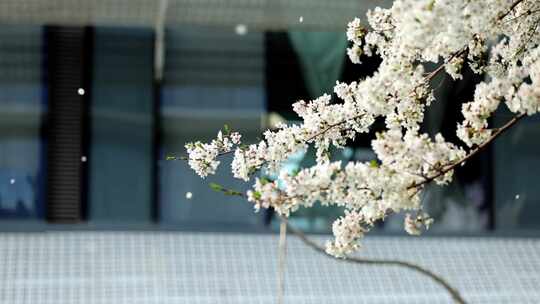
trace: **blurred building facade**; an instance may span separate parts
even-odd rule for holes
[[[145,13],[159,14],[159,7],[141,11],[140,25],[125,16],[120,26],[103,14],[80,17],[90,24],[73,24],[72,17],[55,14],[39,16],[8,1],[5,8],[20,13],[23,25],[0,13],[0,20],[11,23],[0,28],[0,225],[7,230],[13,222],[90,224],[105,227],[126,224],[143,227],[152,226],[180,229],[258,231],[265,230],[272,215],[263,212],[255,214],[250,203],[213,192],[207,187],[207,182],[218,182],[232,188],[246,190],[246,185],[232,178],[228,172],[231,160],[226,158],[217,176],[202,181],[181,161],[165,161],[167,155],[183,155],[185,142],[210,139],[225,123],[242,133],[248,142],[258,140],[270,111],[290,120],[298,119],[290,111],[291,104],[299,99],[311,99],[321,92],[330,92],[335,79],[351,81],[368,75],[376,69],[377,59],[367,60],[364,66],[354,66],[345,57],[346,40],[343,30],[349,15],[317,20],[301,7],[291,12],[284,3],[265,15],[247,14],[242,23],[230,16],[211,18],[198,17],[199,6],[190,7],[192,13],[181,18],[174,12],[173,0],[164,16],[177,25],[165,23],[162,38]],[[531,138],[538,138],[540,119],[533,117],[524,121],[499,140],[493,147],[458,173],[458,180],[448,188],[431,187],[424,196],[438,221],[434,231],[451,232],[501,230],[537,230],[540,224],[536,219],[540,212],[536,173],[540,167],[540,144]],[[428,113],[426,132],[451,134],[459,117],[459,103],[473,96],[471,85],[480,80],[471,76],[466,84],[451,82],[448,78],[434,80],[444,83],[438,92],[441,103]],[[293,220],[306,230],[325,231],[340,209],[300,210]],[[335,157],[345,160],[371,160],[368,137],[361,137]],[[311,151],[291,160],[290,166],[308,165],[313,162]],[[380,227],[381,231],[400,231],[401,219],[397,217]],[[66,18],[64,27],[38,24],[50,22]],[[351,3],[344,1],[333,9],[346,11]],[[498,124],[507,114],[502,110],[492,122]],[[98,15],[104,18],[104,25],[91,23]],[[191,199],[186,198],[186,192],[194,193]],[[162,71],[155,68],[161,61]]]

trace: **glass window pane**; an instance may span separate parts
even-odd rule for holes
[[[245,35],[237,35],[233,30],[229,31],[195,28],[180,30],[171,30],[167,32],[165,77],[161,107],[162,129],[162,149],[164,154],[185,154],[184,143],[196,140],[211,140],[226,122],[232,129],[242,133],[244,142],[254,141],[260,134],[261,118],[265,110],[263,33],[249,33]],[[183,162],[162,161],[160,167],[160,194],[162,223],[202,229],[253,229],[262,225],[264,213],[253,215],[253,205],[238,197],[229,197],[213,191],[208,187],[208,183],[215,182],[234,189],[245,191],[248,185],[232,177],[230,170],[231,156],[224,158],[216,175],[202,180]],[[187,191],[193,194],[191,199],[186,198]]]
[[[44,157],[44,143],[40,135],[44,100],[41,80],[42,74],[42,28],[35,26],[9,26],[3,25],[0,29],[0,175],[0,218],[36,218],[43,217],[44,211],[43,181]]]
[[[91,112],[91,134],[89,162],[89,216],[91,221],[149,221],[151,212],[152,185],[153,83],[153,32],[149,29],[105,28],[97,27],[95,31],[95,48]]]
[[[509,230],[520,229],[525,230],[540,229],[540,223],[538,219],[540,215],[540,186],[539,188],[540,156],[540,121],[538,117],[532,116],[521,121],[505,134],[498,138],[494,144],[494,162],[496,217],[496,228],[500,230]],[[502,110],[495,118],[497,125],[501,125],[510,119],[511,113]]]

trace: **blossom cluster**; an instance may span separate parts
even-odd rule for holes
[[[415,217],[408,213],[407,213],[405,217],[405,221],[404,228],[406,232],[412,235],[420,235],[423,227],[425,227],[425,229],[429,229],[430,225],[433,223],[433,219],[426,213],[424,212],[419,214]]]
[[[334,222],[332,229],[335,239],[327,243],[327,253],[342,258],[359,248],[359,242],[375,223],[394,213],[406,212],[404,228],[410,234],[418,234],[434,222],[423,210],[419,196],[425,185],[433,181],[441,186],[451,182],[454,168],[478,150],[470,149],[489,143],[498,132],[487,121],[502,103],[517,116],[537,114],[540,110],[540,0],[396,0],[390,9],[376,8],[367,13],[367,24],[357,17],[348,24],[346,35],[351,44],[347,54],[352,62],[360,64],[362,57],[378,55],[383,60],[374,75],[349,83],[336,83],[333,95],[326,94],[311,101],[297,101],[292,108],[303,121],[297,124],[281,125],[276,129],[264,132],[264,137],[260,142],[245,146],[239,146],[239,135],[218,133],[218,138],[207,144],[199,142],[188,144],[189,164],[202,177],[214,173],[219,163],[217,156],[234,151],[232,170],[234,176],[247,182],[254,179],[253,189],[247,192],[248,199],[257,208],[272,208],[280,215],[286,217],[301,207],[311,207],[315,203],[344,206],[345,214]],[[464,120],[457,125],[456,133],[465,145],[461,146],[448,142],[439,134],[432,137],[421,132],[425,109],[435,102],[433,78],[440,73],[446,73],[455,80],[461,79],[465,68],[486,76],[484,81],[477,84],[473,101],[461,100]],[[343,164],[331,161],[330,148],[341,148],[361,133],[368,133],[376,120],[384,121],[386,129],[376,135],[371,144],[378,160]],[[280,170],[284,162],[293,154],[310,146],[316,147],[317,163],[293,174]],[[280,177],[274,181],[253,177],[262,168]],[[424,63],[435,63],[438,67],[429,71]]]
[[[347,210],[344,215],[335,221],[332,226],[333,234],[337,236],[333,242],[328,241],[326,244],[327,251],[328,253],[337,257],[345,257],[346,255],[355,251],[359,248],[359,241],[367,230],[362,225],[364,219],[361,213],[357,211],[351,211]]]
[[[509,50],[508,40],[504,39],[494,49],[491,61],[487,68],[494,71],[489,82],[483,82],[477,85],[473,101],[463,104],[462,111],[465,120],[458,125],[457,134],[468,146],[479,145],[488,140],[493,132],[488,125],[488,119],[497,109],[500,103],[504,102],[510,111],[517,114],[533,115],[540,111],[540,48],[536,48],[518,60],[510,62],[505,58],[506,69],[501,71],[501,54],[516,54],[517,49]]]
[[[444,185],[451,181],[452,175],[452,169],[438,176],[441,171],[447,166],[452,164],[464,158],[466,153],[463,149],[458,147],[451,143],[445,141],[441,134],[437,134],[434,141],[430,140],[429,136],[425,133],[420,135],[408,132],[403,136],[399,130],[393,130],[377,135],[376,139],[372,141],[372,146],[374,151],[383,164],[395,171],[419,177],[423,179],[436,176],[433,180],[440,185]]]
[[[220,155],[231,152],[234,146],[240,144],[241,140],[241,136],[238,132],[226,133],[225,136],[221,130],[217,133],[217,138],[208,143],[203,143],[199,141],[193,143],[189,143],[185,145],[189,156],[188,161],[190,166],[197,174],[203,178],[209,175],[214,174],[220,163],[216,158]]]

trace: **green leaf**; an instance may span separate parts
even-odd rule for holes
[[[378,168],[379,166],[379,165],[377,161],[377,160],[374,159],[370,161],[369,166],[373,168]]]
[[[260,199],[262,196],[260,192],[259,191],[255,191],[253,194],[253,195],[255,198],[256,199]]]
[[[232,190],[228,190],[224,193],[227,195],[236,196],[242,196],[242,193],[238,191]]]
[[[224,135],[229,135],[230,133],[230,128],[228,124],[224,124],[223,131]]]
[[[435,4],[435,0],[433,0],[427,5],[426,9],[429,11],[432,11]]]
[[[261,177],[260,180],[261,184],[263,185],[267,184],[271,182],[267,177]]]
[[[254,173],[258,170],[256,167],[250,167],[248,173],[248,175],[252,175]]]
[[[209,186],[212,190],[217,191],[223,191],[224,187],[220,185],[215,183],[209,183]]]

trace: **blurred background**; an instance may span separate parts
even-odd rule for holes
[[[181,236],[200,231],[212,232],[261,233],[276,231],[277,223],[270,210],[254,214],[251,203],[213,192],[206,184],[216,182],[235,189],[246,190],[248,186],[230,177],[230,158],[224,158],[218,174],[203,181],[181,161],[165,161],[167,155],[185,155],[184,144],[189,141],[211,139],[224,124],[242,133],[246,142],[255,142],[263,130],[280,121],[298,121],[290,106],[299,99],[309,100],[331,90],[336,80],[353,81],[371,75],[381,61],[377,58],[363,58],[363,65],[353,65],[346,57],[347,42],[345,32],[347,22],[376,6],[390,7],[392,1],[346,0],[335,1],[317,0],[160,0],[94,0],[0,0],[0,193],[0,230],[8,241],[11,232],[70,231],[74,230],[177,231]],[[501,137],[495,144],[458,171],[456,181],[448,187],[429,187],[423,196],[427,209],[437,221],[427,235],[435,236],[448,235],[504,236],[509,243],[513,237],[537,237],[540,231],[540,175],[540,118],[531,116]],[[455,126],[461,119],[461,103],[472,99],[475,84],[483,78],[466,71],[464,80],[455,82],[445,75],[434,79],[438,100],[426,115],[425,133],[441,132],[456,143]],[[307,232],[326,233],[342,209],[317,207],[294,214],[290,223]],[[335,159],[369,161],[375,157],[370,148],[371,133],[360,137],[343,150],[335,151]],[[395,216],[377,227],[375,235],[402,234],[403,217]],[[291,157],[286,166],[292,169],[315,163],[312,150]],[[26,247],[5,241],[2,254],[15,257]],[[495,125],[503,124],[510,115],[502,108],[491,122]],[[22,303],[11,288],[4,286],[4,297],[11,290],[11,297],[5,303]],[[377,122],[373,131],[383,128],[381,122]],[[190,200],[185,197],[188,191],[194,195]],[[84,237],[81,243],[93,243]]]
[[[3,230],[18,227],[38,227],[55,223],[77,223],[98,228],[163,226],[180,229],[209,230],[262,231],[268,225],[271,214],[254,214],[251,204],[211,192],[206,183],[215,181],[232,188],[243,190],[247,187],[229,175],[230,159],[224,159],[220,173],[203,182],[182,162],[164,161],[167,155],[185,155],[184,143],[198,139],[210,140],[225,123],[242,133],[246,142],[255,142],[264,128],[271,128],[276,121],[295,121],[299,118],[291,111],[291,104],[300,99],[309,100],[331,90],[336,80],[351,81],[370,75],[377,68],[379,58],[364,58],[362,65],[352,65],[345,55],[347,44],[344,32],[348,21],[377,5],[389,6],[390,2],[346,0],[338,1],[204,1],[0,1],[0,140],[0,222]],[[435,232],[450,232],[530,230],[540,229],[540,210],[537,173],[540,169],[539,118],[526,120],[500,139],[495,145],[459,171],[455,184],[445,188],[431,187],[425,196],[426,205],[436,219]],[[475,83],[483,79],[468,72],[462,82],[454,82],[445,76],[434,80],[439,101],[427,113],[425,131],[433,134],[439,131],[456,142],[455,123],[461,120],[460,103],[472,99]],[[300,211],[293,219],[306,231],[328,232],[329,223],[342,211],[328,207]],[[336,151],[335,158],[346,160],[369,160],[374,158],[369,146],[372,134],[359,138],[343,151]],[[295,156],[288,165],[293,168],[313,164],[313,152],[309,151]],[[395,217],[379,228],[389,231],[401,231],[401,218]],[[508,115],[502,110],[492,122],[496,125],[504,122]],[[186,192],[193,192],[192,200],[186,199]]]

